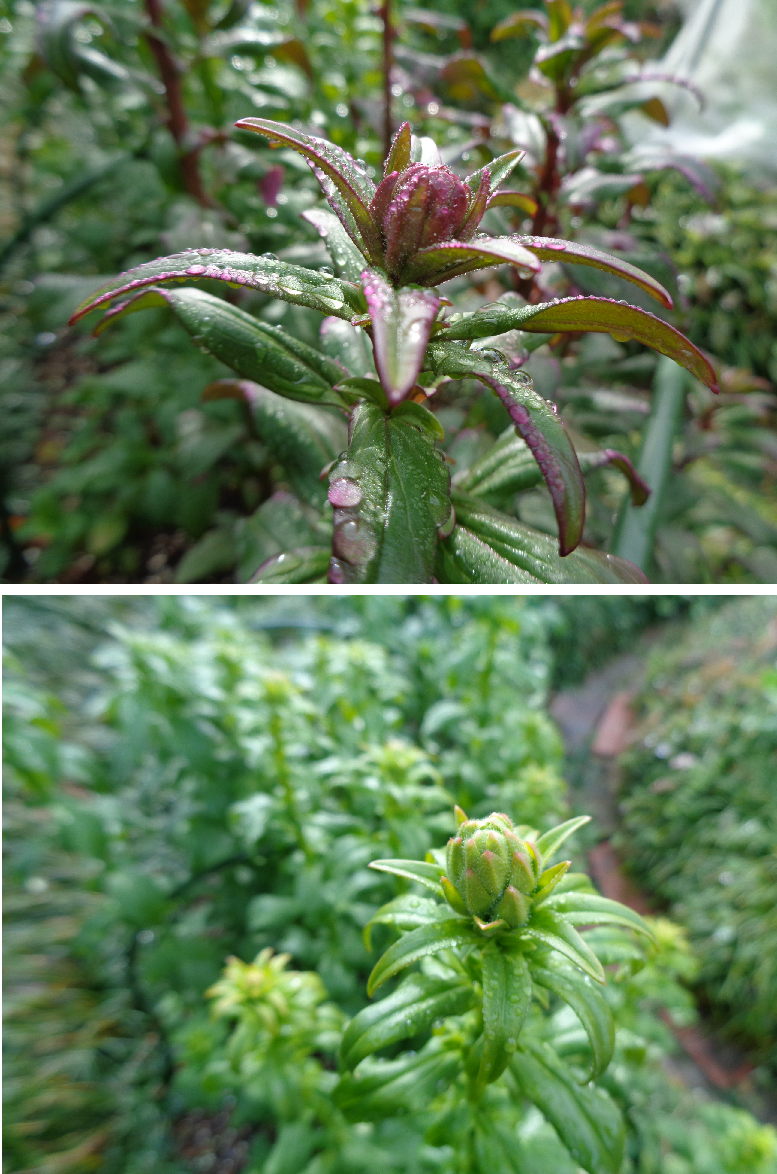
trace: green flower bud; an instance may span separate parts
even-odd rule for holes
[[[446,854],[447,874],[443,881],[443,889],[450,905],[458,912],[466,912],[487,922],[502,918],[512,929],[527,923],[531,896],[536,886],[536,868],[534,856],[527,844],[517,836],[508,817],[501,813],[494,813],[483,820],[465,819],[460,823],[459,834],[449,841]]]

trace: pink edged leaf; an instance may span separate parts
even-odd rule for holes
[[[531,307],[533,313],[520,323],[520,329],[530,332],[554,332],[575,331],[609,333],[619,340],[633,339],[671,358],[717,394],[719,389],[714,369],[708,359],[677,329],[646,311],[639,308],[604,298],[591,296],[582,298],[568,298]]]
[[[362,275],[362,283],[372,322],[373,340],[376,367],[383,387],[392,406],[401,402],[410,392],[415,384],[424,359],[431,330],[441,303],[438,295],[434,291],[408,288],[394,289],[382,275],[373,270],[366,270]]]
[[[411,259],[407,267],[407,279],[428,284],[437,284],[452,277],[482,268],[507,264],[515,266],[523,276],[529,276],[540,271],[541,265],[531,253],[509,237],[495,238],[480,237],[470,242],[460,241],[447,241],[421,248]]]
[[[466,217],[457,233],[460,240],[469,241],[475,234],[488,206],[491,189],[491,182],[488,172],[483,172],[478,188],[470,202]]]
[[[634,467],[629,457],[619,451],[608,448],[591,452],[578,454],[581,467],[584,473],[609,465],[614,466],[625,476],[629,483],[632,504],[637,507],[644,505],[652,492],[650,488]]]
[[[554,261],[563,260],[568,263],[590,266],[610,273],[636,284],[668,309],[673,309],[673,301],[667,290],[653,277],[637,267],[624,260],[585,244],[554,238],[516,235],[510,238],[532,253],[541,261]]]
[[[307,135],[288,125],[259,118],[249,117],[234,123],[238,129],[249,130],[265,136],[278,144],[292,148],[305,158],[319,181],[329,202],[356,244],[369,260],[379,262],[383,254],[379,233],[368,211],[368,206],[375,193],[375,185],[362,167],[343,149],[324,139]]]
[[[429,358],[435,373],[455,378],[475,377],[492,389],[504,405],[519,435],[529,447],[540,469],[551,496],[559,530],[559,552],[562,557],[573,551],[580,541],[585,519],[585,487],[577,456],[555,405],[535,392],[530,378],[524,372],[512,372],[506,363],[493,361],[474,352],[444,344],[432,344],[429,349]]]
[[[521,148],[516,148],[493,160],[469,176],[464,181],[473,192],[477,192],[484,174],[489,177],[490,189],[493,193],[526,154],[525,150]]]
[[[333,315],[350,321],[353,314],[363,311],[364,303],[361,289],[347,282],[295,265],[288,264],[270,256],[259,256],[227,250],[205,249],[192,249],[148,262],[119,275],[98,289],[78,307],[70,320],[71,325],[94,309],[107,304],[120,296],[131,294],[147,286],[209,279],[258,290],[278,299],[315,309],[327,315]]]

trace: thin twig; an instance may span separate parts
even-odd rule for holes
[[[383,149],[384,159],[388,157],[393,135],[392,108],[392,83],[391,79],[393,62],[393,33],[391,13],[391,0],[384,0],[380,10],[380,15],[383,22]]]

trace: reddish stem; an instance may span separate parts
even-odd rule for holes
[[[379,12],[383,23],[383,147],[384,160],[389,155],[393,135],[391,74],[393,62],[393,30],[391,20],[391,0],[384,0]]]
[[[166,43],[151,31],[147,30],[144,35],[156,63],[160,78],[164,86],[167,106],[167,125],[179,153],[179,164],[186,191],[203,206],[210,206],[212,202],[205,191],[199,169],[198,147],[189,145],[189,126],[184,103],[179,69]],[[153,28],[161,28],[163,21],[162,0],[144,0],[145,11]]]

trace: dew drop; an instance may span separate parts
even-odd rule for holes
[[[328,277],[334,277],[334,271],[328,266],[321,266],[319,269],[319,273],[323,276]]]
[[[266,252],[260,255],[263,258],[269,260],[278,261],[278,256],[271,252]]]
[[[193,265],[188,267],[186,271],[189,275],[196,276],[203,274],[205,271],[205,266],[201,265]]]

